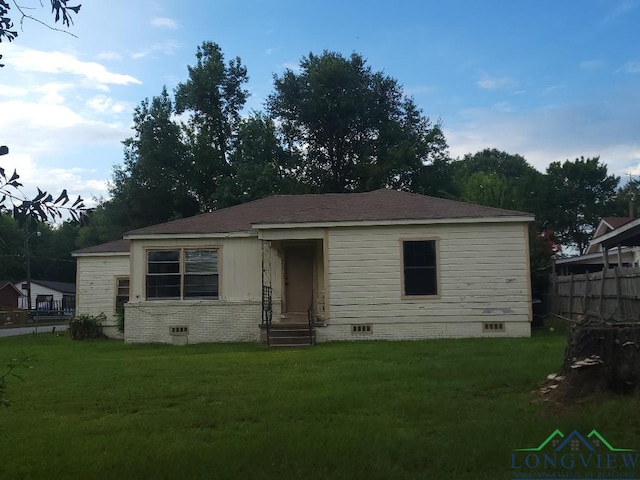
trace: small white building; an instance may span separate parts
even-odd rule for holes
[[[30,280],[30,283],[25,280],[14,284],[15,288],[19,290],[23,295],[18,300],[18,309],[29,309],[29,283],[31,292],[31,308],[45,312],[55,312],[67,315],[72,315],[75,308],[76,288],[76,284],[55,281],[35,280]]]
[[[175,343],[258,341],[261,324],[312,324],[316,341],[371,339],[419,339],[443,337],[530,336],[531,302],[528,231],[533,215],[390,190],[383,189],[366,193],[276,196],[129,232],[124,236],[129,243],[113,243],[74,252],[78,262],[78,313],[105,313],[114,327],[117,305],[125,300],[125,341]]]

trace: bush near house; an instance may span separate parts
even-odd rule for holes
[[[68,321],[68,332],[72,340],[82,340],[106,338],[102,329],[102,324],[107,320],[104,312],[96,316],[88,315],[81,315],[73,317]]]

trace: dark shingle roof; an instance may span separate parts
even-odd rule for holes
[[[37,280],[31,279],[31,284],[37,284],[45,287],[62,293],[75,294],[76,290],[76,283],[71,283],[54,281],[42,280]],[[16,284],[22,284],[27,282],[24,278],[21,282],[16,282]]]
[[[252,225],[288,223],[300,224],[311,223],[412,220],[501,217],[521,216],[524,220],[532,214],[489,207],[386,189],[380,189],[375,191],[363,193],[288,195],[277,195],[215,211],[127,232],[126,236],[132,236],[154,234],[198,234],[252,231]]]
[[[130,250],[130,240],[117,240],[110,242],[101,244],[77,250],[71,253],[75,256],[85,254],[110,253],[128,253]]]
[[[634,220],[634,218],[628,217],[603,217],[602,220],[604,222],[614,229],[617,229],[633,220]]]

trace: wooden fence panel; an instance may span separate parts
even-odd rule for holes
[[[640,268],[620,268],[616,267],[599,272],[555,277],[554,298],[553,304],[554,312],[559,315],[574,319],[587,318],[613,322],[634,323],[640,321]]]

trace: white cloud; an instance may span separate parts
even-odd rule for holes
[[[472,109],[461,112],[462,121],[454,125],[445,123],[445,134],[453,157],[458,157],[487,148],[496,148],[510,153],[523,155],[533,166],[543,172],[552,161],[572,160],[581,156],[590,157],[599,156],[608,166],[610,172],[620,175],[630,168],[640,164],[640,142],[633,128],[640,120],[630,104],[626,110],[609,110],[601,103],[595,102],[589,105],[568,105],[552,106],[532,111],[518,113],[492,108]]]
[[[172,19],[164,17],[157,17],[153,19],[152,18],[151,24],[152,26],[162,28],[178,29],[179,25]]]
[[[139,59],[147,57],[157,52],[167,55],[172,55],[179,49],[179,44],[173,41],[168,41],[163,43],[154,45],[148,48],[132,53],[131,56],[132,59]]]
[[[618,18],[625,15],[629,12],[633,10],[638,7],[638,2],[635,0],[623,0],[617,4],[615,8],[603,19],[603,24],[606,25],[611,23]]]
[[[29,92],[29,89],[22,87],[17,87],[5,84],[0,84],[0,96],[8,97],[13,98],[22,96],[26,96]]]
[[[101,60],[120,60],[122,59],[122,55],[120,53],[116,52],[106,51],[108,52],[101,52],[96,55],[96,59]]]
[[[87,100],[86,105],[91,109],[99,113],[120,113],[131,108],[128,102],[119,102],[115,101],[111,98],[105,95],[99,95]]]
[[[587,60],[580,63],[579,66],[582,69],[588,71],[594,71],[599,69],[603,67],[604,66],[604,62],[600,60],[597,60],[593,59],[591,60]]]
[[[477,86],[483,89],[497,89],[512,86],[513,82],[510,78],[506,77],[498,77],[486,75],[482,75],[476,82]]]
[[[636,73],[640,73],[640,61],[635,60],[637,61],[631,61],[626,63],[623,68],[627,73],[636,74]]]
[[[98,86],[102,86],[110,84],[125,85],[132,84],[141,84],[141,81],[129,75],[110,72],[105,66],[95,62],[85,62],[78,59],[72,55],[59,52],[50,52],[12,47],[17,49],[12,52],[12,57],[11,66],[18,71],[59,74],[70,74],[78,76],[92,84]]]

